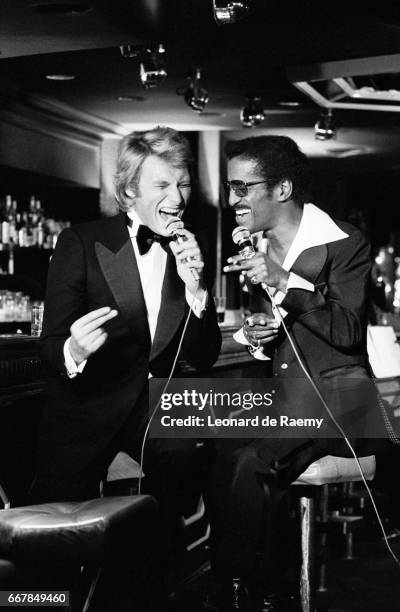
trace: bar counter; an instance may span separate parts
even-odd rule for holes
[[[0,406],[11,399],[15,400],[37,395],[43,392],[44,374],[37,349],[39,339],[25,334],[2,334],[0,338]],[[221,330],[223,338],[221,353],[214,367],[208,372],[202,372],[200,376],[223,377],[251,377],[257,374],[260,368],[260,362],[255,361],[248,353],[246,349],[233,340],[232,335],[236,327],[221,326]],[[192,377],[200,375],[185,362],[181,360],[180,365],[183,376]]]
[[[0,335],[0,406],[12,399],[16,400],[39,394],[43,392],[43,369],[37,352],[38,338],[22,334],[8,334],[6,335]]]
[[[25,503],[27,493],[34,474],[36,441],[38,433],[38,426],[45,397],[44,372],[38,353],[38,338],[22,334],[2,334],[0,338],[0,408],[1,412],[0,429],[0,480],[5,487],[15,506]],[[249,355],[246,349],[233,340],[232,333],[238,328],[222,326],[223,343],[219,359],[210,371],[199,373],[184,362],[180,362],[181,376],[189,378],[201,377],[224,378],[249,378],[260,375],[269,376],[264,362],[256,361]]]

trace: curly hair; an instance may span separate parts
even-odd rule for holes
[[[189,143],[186,137],[172,128],[158,126],[153,129],[145,131],[135,131],[124,137],[121,141],[118,152],[116,172],[114,178],[115,195],[120,209],[125,212],[131,207],[132,201],[127,193],[129,189],[135,189],[140,179],[141,168],[146,158],[152,155],[158,157],[176,168],[186,167],[190,168],[193,161]]]
[[[310,186],[311,176],[309,160],[299,148],[295,141],[285,136],[267,135],[246,138],[241,140],[231,141],[225,146],[225,152],[228,160],[238,157],[255,162],[257,170],[266,181],[269,189],[274,188],[282,179],[289,179],[292,183],[293,188],[292,199],[302,205],[306,200]]]

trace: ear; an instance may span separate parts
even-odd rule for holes
[[[290,199],[292,195],[293,190],[293,186],[292,181],[288,179],[284,179],[280,184],[278,188],[278,199],[280,202],[284,202]]]
[[[131,188],[127,188],[125,191],[126,196],[129,198],[133,198],[135,197],[135,193],[133,192]]]

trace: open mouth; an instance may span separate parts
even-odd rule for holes
[[[180,219],[183,213],[183,208],[179,207],[162,207],[159,211],[160,215],[162,218],[164,222],[170,221],[169,220],[173,217],[178,218]]]
[[[251,212],[251,209],[247,208],[237,208],[239,209],[235,209],[235,214],[237,219],[242,219]]]

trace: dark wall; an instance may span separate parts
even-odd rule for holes
[[[316,160],[312,160],[313,172],[313,187],[311,197],[313,201],[331,215],[339,219],[346,220],[356,225],[366,233],[372,245],[374,253],[379,247],[391,244],[395,247],[395,254],[400,255],[400,169],[396,168],[395,160],[379,158],[368,161],[354,161],[350,164]]]
[[[16,169],[5,166],[0,166],[0,201],[4,201],[5,196],[10,193],[17,202],[19,212],[27,211],[29,207],[29,199],[32,194],[43,203],[45,217],[60,221],[70,221],[72,225],[96,219],[99,215],[99,190],[75,185],[75,184],[46,176]],[[0,289],[26,292],[34,300],[43,300],[49,260],[52,250],[32,248],[15,248],[14,259],[14,269],[16,273],[12,276],[4,275],[0,276]],[[0,255],[0,266],[7,271],[8,254],[4,251]]]

